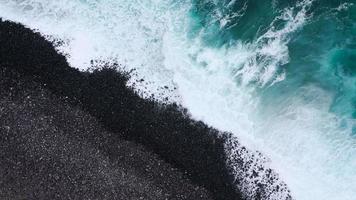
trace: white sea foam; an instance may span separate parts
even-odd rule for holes
[[[169,10],[174,4],[163,1],[154,0],[144,1],[139,0],[125,1],[119,1],[113,0],[105,1],[93,1],[65,0],[61,1],[41,0],[0,0],[0,12],[2,17],[23,23],[31,28],[38,29],[42,34],[47,35],[49,39],[58,39],[62,40],[66,43],[58,47],[59,51],[66,55],[69,62],[72,66],[86,71],[91,65],[90,60],[108,60],[119,63],[128,70],[136,68],[140,77],[146,80],[145,85],[140,86],[141,91],[149,91],[160,94],[159,88],[166,85],[173,87],[171,79],[171,72],[167,71],[163,65],[164,55],[162,51],[162,38],[166,31],[169,20],[174,20],[170,15]],[[156,85],[149,84],[156,81]],[[166,94],[172,97],[172,94]]]
[[[244,171],[234,165],[236,179],[242,181],[238,187],[246,193],[247,197],[252,198],[258,188],[256,183],[266,183],[267,170],[261,172],[259,176],[251,178],[252,172],[262,166],[266,169],[270,167],[276,170],[289,187],[294,197],[301,200],[320,199],[351,200],[356,196],[356,190],[352,189],[356,181],[356,140],[349,135],[355,122],[348,119],[341,119],[328,111],[333,94],[311,85],[297,90],[292,98],[280,99],[272,104],[265,104],[255,89],[261,87],[268,87],[285,79],[285,72],[279,67],[289,61],[288,44],[292,33],[303,27],[308,20],[307,12],[312,1],[308,0],[303,1],[292,8],[286,8],[276,20],[286,22],[282,28],[277,29],[272,22],[268,31],[253,42],[247,44],[238,42],[218,48],[206,47],[199,36],[193,39],[187,37],[190,21],[188,13],[191,5],[189,0],[175,1],[153,0],[110,0],[104,1],[64,0],[60,1],[42,0],[0,0],[0,16],[10,20],[21,22],[33,29],[37,29],[51,40],[61,39],[65,43],[56,48],[66,56],[71,65],[84,70],[90,67],[90,60],[108,60],[122,64],[126,70],[136,68],[138,78],[145,78],[145,85],[136,85],[136,89],[162,96],[161,86],[178,87],[174,92],[164,91],[163,97],[168,96],[171,101],[177,101],[186,107],[195,119],[202,120],[208,124],[225,131],[231,131],[250,150],[245,150],[240,144],[236,144],[234,149],[227,148],[230,158],[226,163],[234,163],[237,154],[246,164],[242,166],[249,169]],[[216,15],[221,29],[234,17],[244,13],[242,11],[228,16]],[[269,199],[282,199],[287,197],[288,191],[272,194]],[[259,154],[256,150],[262,152],[266,157]],[[273,184],[283,184],[277,180]],[[231,6],[237,1],[231,1]],[[276,186],[270,186],[271,191]],[[252,164],[246,161],[253,160]]]

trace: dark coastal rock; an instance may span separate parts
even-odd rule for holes
[[[183,200],[212,199],[210,194],[203,188],[192,184],[183,173],[165,162],[152,152],[140,145],[120,139],[113,133],[104,130],[95,118],[91,116],[80,108],[69,104],[66,98],[56,96],[30,78],[23,77],[14,70],[2,67],[0,71],[0,175],[0,199],[4,200],[27,199],[39,200],[58,199],[96,199],[100,200],[111,199],[147,199],[154,200],[179,199]]]
[[[37,172],[41,174],[47,170],[55,172],[55,176],[64,182],[53,182],[55,188],[60,189],[57,185],[77,185],[80,178],[80,173],[85,173],[84,184],[91,184],[89,188],[94,188],[88,195],[98,195],[92,198],[99,198],[102,194],[106,197],[115,199],[115,194],[111,192],[116,189],[115,183],[120,183],[121,168],[116,160],[123,156],[131,158],[130,163],[138,168],[145,167],[139,160],[145,150],[136,150],[136,146],[129,142],[125,143],[123,139],[141,144],[158,155],[167,162],[184,172],[186,176],[194,183],[207,189],[212,194],[214,199],[229,200],[241,198],[230,172],[226,166],[226,157],[224,149],[224,145],[226,138],[217,131],[200,122],[190,120],[185,111],[175,105],[161,105],[152,100],[144,100],[126,86],[128,75],[120,73],[113,67],[96,70],[91,73],[81,72],[68,66],[64,56],[60,55],[54,50],[53,45],[38,34],[18,24],[0,21],[0,69],[10,71],[16,74],[18,80],[29,79],[73,107],[83,111],[76,111],[70,112],[71,108],[64,106],[52,97],[45,103],[52,105],[44,109],[50,111],[63,107],[63,111],[49,114],[43,119],[40,113],[36,114],[41,102],[41,94],[37,93],[36,105],[32,109],[30,103],[22,102],[18,99],[27,97],[21,93],[16,101],[4,98],[3,108],[7,104],[11,105],[5,118],[12,123],[11,127],[2,123],[2,149],[2,155],[4,159],[13,155],[15,163],[8,163],[2,166],[0,173],[6,173],[7,167],[18,167],[16,159],[24,160],[23,166],[18,169],[7,169],[14,173],[22,173],[8,176],[7,183],[12,183],[11,177],[22,177],[23,173],[27,178],[11,186],[27,191],[34,190],[41,194],[41,188],[35,180]],[[137,189],[140,181],[136,179],[151,175],[137,174],[132,179],[128,178],[127,188]],[[173,191],[176,185],[180,191],[192,192],[192,186],[187,186],[181,190],[179,185],[187,183],[179,183],[168,186],[165,190]],[[131,152],[141,152],[130,156],[121,154],[118,148],[128,149],[132,148]],[[12,132],[12,127],[16,127],[17,135],[9,139],[5,133]],[[207,195],[199,187],[193,196]],[[90,126],[91,121],[98,121],[105,130],[99,129],[97,124]],[[66,180],[61,179],[75,172],[79,174]],[[149,195],[144,193],[150,188],[143,188],[136,194]],[[49,130],[55,135],[50,135],[45,131],[36,132],[37,129]],[[10,86],[7,93],[18,93],[18,89],[13,90]],[[8,188],[9,195],[18,193],[12,188]],[[83,123],[82,129],[76,130],[76,123]],[[73,137],[77,143],[68,142],[68,137]],[[128,193],[127,199],[141,199],[136,196],[130,197]],[[62,115],[75,115],[73,120]],[[99,184],[101,193],[97,193],[95,189]],[[83,113],[87,113],[96,119],[90,119]],[[12,146],[7,148],[6,144],[12,141]],[[90,129],[88,134],[85,130],[88,124]],[[67,152],[79,152],[75,156]],[[56,122],[62,124],[57,130]],[[16,154],[26,156],[18,159]],[[78,193],[71,190],[69,195]],[[153,174],[152,182],[157,180]],[[26,127],[29,131],[24,130],[20,127]],[[52,118],[57,115],[63,118]],[[54,147],[46,147],[47,143]],[[27,171],[27,167],[35,171]],[[81,114],[84,121],[80,122]],[[68,123],[68,129],[63,125]],[[85,165],[87,170],[81,170]],[[180,177],[178,172],[174,177]],[[16,116],[21,117],[16,121]],[[148,199],[155,196],[147,196]]]

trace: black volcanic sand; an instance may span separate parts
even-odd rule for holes
[[[32,80],[22,77],[14,70],[2,68],[0,72],[0,170],[0,199],[5,200],[28,199],[38,200],[67,199],[96,199],[100,200],[109,199],[135,200],[142,199],[158,200],[175,199],[203,200],[212,198],[210,194],[203,188],[192,184],[182,173],[165,162],[156,155],[140,145],[120,139],[114,134],[104,130],[96,119],[78,107],[70,105],[66,99],[59,98]]]
[[[91,73],[81,72],[68,66],[64,56],[60,55],[54,50],[53,45],[38,34],[18,24],[0,20],[0,68],[5,77],[9,77],[9,81],[2,82],[1,119],[1,181],[0,193],[12,199],[21,199],[23,196],[11,196],[16,194],[23,195],[32,194],[42,196],[50,195],[59,199],[81,198],[116,199],[140,199],[141,195],[145,199],[162,199],[166,194],[168,199],[209,199],[208,194],[202,189],[189,184],[180,173],[170,167],[171,165],[183,172],[194,184],[207,189],[215,199],[224,200],[242,199],[226,166],[226,156],[224,150],[224,144],[228,137],[201,123],[188,118],[185,111],[175,105],[161,105],[152,100],[145,100],[125,86],[129,75],[120,73],[115,68],[104,68]],[[147,151],[152,151],[170,165],[165,164],[158,158]],[[133,143],[142,144],[147,150]],[[9,90],[3,91],[6,86]]]

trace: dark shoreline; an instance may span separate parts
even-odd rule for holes
[[[90,199],[106,200],[113,199],[141,199],[160,200],[173,199],[212,200],[210,193],[203,188],[191,183],[183,173],[162,160],[159,156],[138,144],[117,138],[114,143],[110,140],[114,134],[105,130],[97,120],[79,107],[71,105],[68,101],[53,94],[30,77],[23,77],[14,70],[2,68],[0,72],[0,175],[0,200],[31,199],[35,200]]]
[[[59,98],[64,100],[74,107],[79,107],[92,116],[108,131],[116,134],[110,134],[104,151],[111,157],[115,157],[115,146],[123,140],[132,141],[143,145],[157,154],[165,161],[180,169],[194,184],[204,187],[211,193],[214,199],[225,200],[241,199],[241,195],[236,189],[234,179],[226,165],[226,157],[223,146],[230,135],[221,134],[215,129],[210,128],[201,122],[194,121],[189,118],[184,110],[175,105],[161,105],[152,100],[145,100],[141,98],[134,92],[126,87],[128,75],[122,74],[110,67],[98,70],[91,73],[81,72],[70,67],[66,61],[64,56],[60,55],[54,50],[53,45],[38,34],[18,24],[0,21],[0,66],[2,70],[10,69],[15,71],[19,79],[30,79],[52,93]]]

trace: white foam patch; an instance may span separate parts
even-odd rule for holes
[[[293,196],[297,199],[353,199],[355,191],[353,184],[356,180],[356,175],[355,168],[356,160],[354,156],[356,152],[355,143],[355,138],[351,137],[352,128],[355,124],[354,120],[340,119],[327,111],[332,102],[332,95],[314,86],[308,86],[296,91],[294,98],[281,100],[277,106],[275,103],[273,108],[269,107],[270,111],[265,110],[270,116],[263,115],[259,121],[258,128],[255,133],[255,138],[263,138],[262,145],[267,145],[270,149],[268,153],[273,160],[273,166],[282,166],[278,172],[287,180],[288,186],[292,187]]]
[[[155,0],[143,1],[138,0],[128,1],[118,1],[114,0],[104,1],[93,1],[65,0],[61,1],[43,0],[0,0],[0,10],[1,16],[7,19],[20,22],[31,28],[39,30],[42,34],[47,35],[49,39],[60,39],[66,43],[56,48],[67,56],[69,63],[74,67],[84,70],[88,69],[91,65],[91,60],[108,60],[121,64],[128,71],[132,69],[137,69],[138,75],[137,80],[142,78],[146,81],[142,85],[136,84],[140,91],[146,91],[147,93],[154,93],[158,96],[163,94],[160,88],[164,86],[174,87],[172,80],[172,73],[163,66],[164,55],[162,51],[162,38],[166,31],[168,24],[174,25],[173,18],[169,10],[177,7],[176,13],[188,9],[166,1]],[[164,94],[173,98],[175,94]]]
[[[276,169],[278,173],[287,184],[294,197],[301,200],[320,199],[351,200],[355,198],[356,192],[353,187],[356,182],[356,141],[350,135],[355,122],[348,119],[339,119],[328,111],[333,95],[315,86],[306,87],[296,91],[294,97],[266,105],[256,92],[256,88],[270,86],[284,79],[286,73],[279,67],[288,62],[288,44],[291,34],[303,27],[308,19],[306,14],[312,1],[305,0],[293,7],[285,9],[271,25],[269,30],[253,42],[248,44],[238,43],[217,48],[206,47],[199,36],[194,39],[187,39],[190,21],[188,13],[191,5],[189,0],[175,1],[153,0],[108,0],[104,1],[64,0],[60,1],[42,0],[0,0],[0,16],[10,20],[20,22],[31,28],[38,30],[52,40],[61,39],[65,43],[56,48],[65,55],[72,66],[85,70],[91,66],[90,60],[109,60],[123,65],[125,70],[136,69],[137,79],[144,78],[144,82],[135,86],[137,90],[146,91],[147,96],[154,94],[182,104],[189,110],[193,117],[221,130],[233,132],[243,145],[248,145],[249,151],[233,140],[227,146],[227,152],[230,156],[228,164],[236,163],[236,155],[243,160],[243,171],[238,166],[229,166],[234,169],[239,189],[245,192],[247,198],[252,200],[259,188],[258,184],[271,184],[267,189],[268,199],[288,199],[288,190],[275,172],[269,172],[269,168]],[[222,29],[235,15],[221,16],[217,19]],[[173,91],[159,90],[164,85],[178,88]],[[282,28],[277,29],[274,25],[278,21],[286,22]],[[272,184],[265,180],[271,180],[266,176],[274,176]],[[272,191],[278,186],[284,188],[277,192]],[[257,177],[252,176],[256,170],[260,171]],[[268,156],[268,158],[255,151],[257,150]],[[229,5],[233,5],[236,1],[231,1]],[[243,10],[235,16],[243,14]]]

